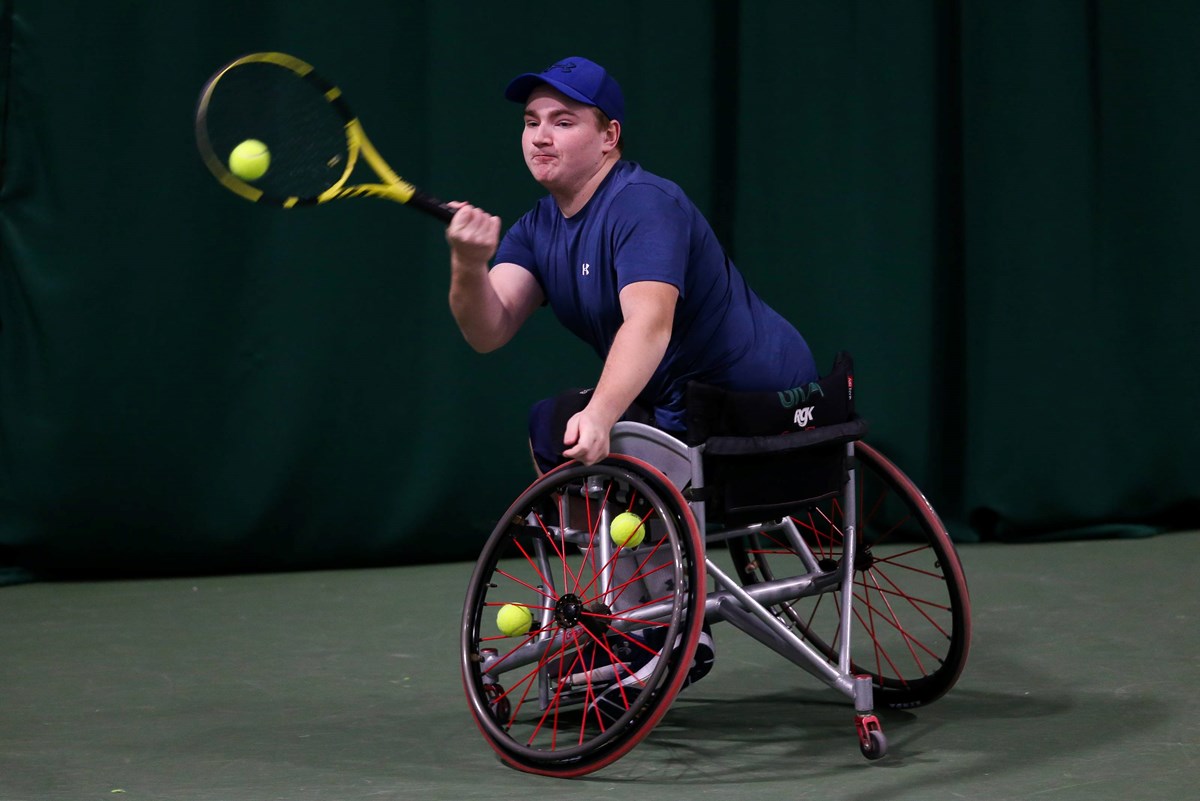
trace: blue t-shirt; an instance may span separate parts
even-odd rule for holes
[[[665,355],[638,401],[655,409],[657,425],[669,431],[684,431],[684,392],[692,379],[736,391],[776,391],[802,385],[819,377],[809,347],[795,328],[757,296],[725,254],[705,218],[676,184],[651,174],[632,162],[618,161],[586,206],[571,218],[564,217],[551,196],[544,197],[504,235],[494,263],[514,263],[533,273],[558,320],[605,359],[623,319],[618,292],[630,283],[650,280],[672,284],[679,292],[671,337]]]

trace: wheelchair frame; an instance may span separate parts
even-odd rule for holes
[[[849,474],[833,504],[840,504],[840,552],[835,559],[814,546],[793,516],[709,531],[706,506],[705,443],[690,446],[656,427],[623,421],[612,429],[610,459],[590,468],[571,463],[540,478],[514,503],[485,546],[472,578],[462,621],[462,664],[464,684],[472,712],[487,741],[504,762],[524,771],[560,777],[580,776],[613,763],[647,735],[685,684],[703,624],[726,621],[853,701],[859,749],[869,760],[885,756],[889,744],[875,713],[876,685],[890,700],[885,705],[909,707],[930,702],[954,685],[965,661],[970,639],[969,595],[957,556],[935,511],[911,481],[869,445],[853,440],[843,444]],[[856,607],[856,574],[873,559],[859,529],[856,470],[860,453],[889,473],[894,492],[926,533],[945,582],[949,622],[945,654],[914,639],[939,666],[910,683],[889,678],[887,665],[864,669],[854,658],[853,628],[864,616]],[[632,555],[606,537],[616,507],[642,503],[655,553],[666,549],[670,555],[635,557],[634,578],[646,585],[657,581],[667,587],[625,613],[618,611],[620,596],[634,581],[618,573]],[[499,585],[509,592],[525,587],[532,593],[538,613],[516,646],[501,653],[513,634],[488,635],[487,615],[502,603],[491,594]],[[830,595],[837,596],[836,634],[825,641],[793,604]],[[707,545],[728,540],[739,577],[732,576],[708,558]],[[532,578],[509,581],[502,556],[514,547],[527,560]],[[866,599],[867,616],[894,614],[887,594],[911,602],[898,587],[884,589],[877,609]],[[647,667],[635,670],[618,655],[622,648],[655,652]],[[800,571],[777,578],[769,567],[784,553],[799,558]],[[661,648],[646,648],[648,626],[665,628]],[[582,720],[559,726],[571,707],[583,707]],[[757,552],[744,543],[766,537],[775,545]],[[611,721],[602,714],[605,696],[616,708]],[[585,555],[569,566],[568,545]],[[581,506],[586,513],[583,527],[571,523]],[[500,680],[507,674],[519,677],[506,691]],[[582,582],[590,558],[593,581]],[[716,589],[708,593],[706,577],[713,577]]]

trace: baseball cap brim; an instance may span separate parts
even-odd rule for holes
[[[594,99],[563,83],[538,73],[527,73],[518,76],[510,82],[505,91],[505,98],[513,102],[524,103],[532,92],[540,85],[548,85],[570,98],[588,105],[597,105]]]

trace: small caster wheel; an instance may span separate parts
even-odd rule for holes
[[[870,760],[876,760],[881,758],[886,755],[888,747],[886,735],[879,729],[868,731],[868,737],[866,741],[860,741],[860,749],[864,757]]]
[[[882,730],[878,719],[875,715],[867,713],[856,716],[856,727],[861,751],[864,757],[870,760],[876,760],[886,755],[888,747],[887,739]]]
[[[484,690],[489,702],[489,709],[494,719],[503,727],[507,728],[511,719],[511,706],[502,686],[496,683],[488,683],[484,685]]]

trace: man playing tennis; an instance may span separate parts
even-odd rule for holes
[[[782,390],[815,381],[817,373],[809,347],[795,328],[756,296],[723,251],[708,223],[679,187],[621,158],[624,101],[620,86],[602,67],[582,57],[562,60],[541,73],[520,75],[507,86],[506,97],[525,106],[522,149],[530,174],[549,192],[499,240],[501,220],[467,204],[461,204],[446,232],[451,251],[450,309],[469,344],[482,353],[506,344],[535,309],[547,302],[562,323],[596,350],[605,362],[594,391],[583,397],[587,405],[568,418],[562,442],[544,442],[552,412],[547,402],[536,407],[530,424],[533,448],[543,471],[564,457],[591,464],[608,456],[610,428],[636,404],[653,411],[655,425],[675,434],[684,430],[683,405],[686,385],[691,379],[734,390]]]
[[[538,73],[521,74],[508,85],[504,96],[524,106],[522,149],[530,174],[549,192],[500,239],[500,219],[466,203],[449,204],[457,210],[447,230],[451,267],[450,309],[470,346],[483,353],[506,344],[537,307],[546,302],[565,326],[595,349],[605,363],[594,391],[560,396],[535,405],[530,415],[530,440],[539,469],[546,471],[567,458],[590,464],[608,456],[611,427],[624,416],[632,416],[676,434],[683,433],[685,388],[693,380],[737,391],[780,391],[818,379],[810,348],[794,327],[757,297],[725,254],[706,220],[678,186],[622,158],[623,95],[620,86],[599,64],[572,56]],[[711,649],[705,662],[701,647],[692,675],[697,679],[711,667]],[[707,631],[702,643],[712,649]]]

